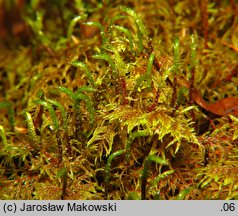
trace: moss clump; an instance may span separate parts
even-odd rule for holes
[[[0,14],[3,26],[0,30],[1,43],[0,62],[0,199],[238,199],[237,121],[237,49],[237,12],[235,1],[165,1],[86,1],[46,1],[42,0],[25,2],[1,1]],[[5,19],[12,11],[18,11],[9,20]]]

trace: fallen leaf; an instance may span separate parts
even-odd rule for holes
[[[214,103],[209,104],[205,102],[198,90],[194,90],[193,93],[193,99],[199,106],[216,115],[221,116],[226,116],[230,114],[235,115],[233,116],[238,115],[238,98],[232,97],[222,99]]]
[[[232,97],[228,98],[225,98],[218,101],[214,103],[208,105],[208,111],[213,112],[211,113],[217,114],[223,116],[227,116],[228,114],[237,115],[238,115],[238,98]]]

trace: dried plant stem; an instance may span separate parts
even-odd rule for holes
[[[82,120],[80,109],[80,100],[78,99],[76,100],[75,101],[74,107],[75,115],[75,139],[80,141],[83,142],[83,135]]]
[[[125,97],[127,97],[127,93],[126,82],[125,77],[120,76],[119,79],[119,84],[120,92],[122,96],[122,105],[127,105],[128,103],[128,99]]]
[[[190,45],[191,51],[190,59],[191,61],[191,70],[190,77],[189,98],[189,104],[192,105],[194,103],[193,96],[195,89],[195,85],[194,87],[195,81],[195,76],[197,64],[198,64],[197,59],[197,35],[192,35],[191,38],[191,47]],[[195,115],[194,110],[191,110],[191,115],[194,122],[195,122]]]
[[[204,0],[202,1],[201,2],[201,9],[202,23],[203,29],[204,45],[205,49],[209,48],[208,47],[208,32],[209,28],[208,21],[208,0]]]
[[[58,147],[59,157],[58,155],[59,163],[63,162],[62,161],[63,155],[62,147],[62,144],[60,135],[59,131],[56,131],[56,136]]]
[[[154,102],[147,110],[150,112],[152,112],[155,108],[157,106],[160,93],[158,89],[156,95]]]

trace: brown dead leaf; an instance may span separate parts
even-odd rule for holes
[[[238,98],[233,97],[227,98],[222,99],[214,103],[209,104],[205,102],[200,93],[196,90],[194,90],[193,95],[193,99],[199,106],[216,115],[221,116],[226,116],[230,114],[234,115],[238,115]]]
[[[238,115],[238,98],[232,97],[228,98],[225,98],[218,101],[214,103],[208,105],[208,111],[213,112],[211,113],[217,114],[223,116],[227,116],[228,114],[237,115]]]

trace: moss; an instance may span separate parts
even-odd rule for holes
[[[237,106],[238,102],[237,87],[237,21],[234,1],[200,1],[196,0],[168,1],[93,1],[42,1],[12,2],[0,1],[0,18],[2,26],[0,32],[0,76],[0,199],[237,199],[238,175],[237,144]],[[9,11],[17,11],[8,21]]]

